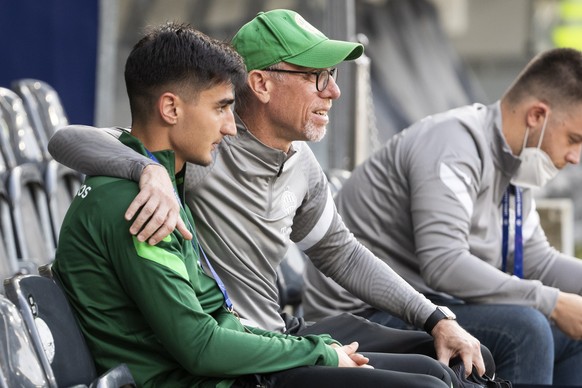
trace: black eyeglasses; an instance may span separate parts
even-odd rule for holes
[[[328,85],[330,77],[337,81],[338,77],[338,68],[324,69],[316,71],[299,71],[295,70],[279,69],[267,68],[263,71],[279,72],[283,73],[302,74],[308,74],[316,76],[316,89],[320,92],[326,89]]]

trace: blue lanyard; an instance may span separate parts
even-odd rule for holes
[[[234,312],[233,305],[229,297],[225,286],[223,282],[214,269],[207,257],[201,245],[198,240],[193,228],[187,216],[186,218],[185,216],[188,227],[190,231],[193,235],[196,241],[196,244],[194,240],[191,241],[193,247],[196,251],[196,245],[197,245],[200,252],[204,258],[207,265],[212,275],[223,295],[227,309],[231,312]],[[179,205],[181,209],[185,211],[184,207],[176,190],[174,188],[174,193]],[[146,149],[147,154],[151,159],[157,163],[160,163],[157,159],[150,151]]]
[[[509,235],[509,198],[511,193],[514,193],[515,197],[515,228],[514,251],[514,267],[513,274],[519,278],[523,278],[523,249],[522,228],[523,224],[522,205],[522,188],[510,185],[507,189],[503,196],[502,205],[502,211],[503,221],[502,230],[503,234],[502,241],[502,271],[507,272],[508,243]]]

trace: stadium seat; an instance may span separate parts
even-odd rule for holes
[[[7,160],[9,169],[16,165],[27,163],[34,163],[41,164],[44,160],[44,154],[39,144],[35,135],[34,130],[29,121],[22,99],[13,91],[6,88],[0,87],[0,108],[3,112],[9,129],[7,133],[2,134],[2,142],[7,141],[11,148],[15,160]],[[12,159],[5,154],[5,159]],[[9,152],[3,148],[2,152]]]
[[[284,258],[276,270],[277,274],[277,283],[279,298],[279,305],[282,310],[285,310],[295,316],[300,317],[304,314],[301,307],[302,296],[302,292],[304,285],[303,273],[305,265],[306,256],[295,244],[291,244]]]
[[[52,261],[49,263],[38,267],[38,272],[40,276],[45,277],[51,279],[53,279],[52,266],[53,262]]]
[[[8,176],[7,185],[8,196],[10,200],[19,260],[28,260],[40,265],[46,264],[54,258],[55,246],[54,238],[46,195],[43,186],[43,180],[40,172],[35,165],[29,163],[14,167]]]
[[[327,170],[326,175],[328,179],[329,187],[334,197],[341,188],[346,180],[351,176],[351,172],[347,170],[341,169],[332,169],[328,171]]]
[[[18,259],[18,246],[14,230],[12,216],[12,202],[6,188],[6,183],[10,178],[10,171],[8,167],[16,164],[14,155],[9,146],[7,152],[2,148],[9,143],[6,139],[6,135],[9,131],[8,123],[2,109],[0,109],[0,260],[2,260],[0,272],[2,279],[9,277],[18,272],[29,273],[35,271],[36,265],[27,258]],[[13,161],[8,163],[5,155]]]
[[[11,216],[9,200],[3,183],[0,179],[0,278],[4,279],[9,277],[20,271],[21,267],[18,262],[17,255],[16,244],[13,231],[13,225]]]
[[[49,278],[36,275],[25,275],[19,274],[4,281],[6,295],[17,307],[22,316],[51,388],[62,387],[84,386],[104,388],[123,387],[135,387],[135,383],[127,366],[122,364],[97,377],[96,370],[90,353],[78,324],[64,293],[56,282]]]
[[[76,171],[69,168],[61,164],[54,160],[50,160],[46,162],[46,167],[44,175],[44,185],[52,227],[54,242],[57,243],[61,225],[68,209],[82,182],[82,175]]]
[[[57,92],[47,83],[41,80],[28,78],[16,80],[12,82],[11,87],[22,99],[32,125],[35,131],[39,144],[45,153],[45,159],[50,159],[47,148],[48,141],[53,134],[62,127],[68,125],[68,119],[65,112]]]
[[[40,144],[35,136],[22,100],[14,91],[4,88],[0,88],[0,109],[3,115],[5,128],[0,132],[0,148],[5,159],[8,172],[8,180],[17,182],[7,183],[7,187],[19,185],[18,177],[13,177],[19,168],[27,170],[27,175],[31,174],[30,170],[35,168],[39,170],[40,176],[39,182],[43,192],[34,197],[37,205],[36,213],[39,214],[43,235],[51,240],[46,242],[49,246],[47,252],[52,255],[55,248],[50,246],[57,243],[61,223],[68,208],[82,181],[81,174],[60,164],[50,157],[45,145]],[[10,198],[19,202],[20,198],[12,198],[13,193],[9,191]],[[48,217],[43,211],[48,205]],[[40,204],[42,195],[46,205]],[[49,222],[50,234],[46,224],[47,219]],[[17,234],[17,238],[23,238]]]
[[[0,295],[0,388],[25,387],[37,387],[48,388],[49,384],[46,378],[40,361],[37,357],[36,353],[22,318],[14,304],[6,298]]]

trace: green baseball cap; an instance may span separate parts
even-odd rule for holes
[[[266,12],[259,12],[256,17],[242,27],[233,38],[231,43],[244,60],[248,71],[266,68],[278,62],[286,62],[300,66],[314,68],[325,68],[332,67],[343,61],[356,59],[362,55],[364,48],[361,44],[345,41],[331,40],[310,24],[300,14],[289,10],[279,9]]]

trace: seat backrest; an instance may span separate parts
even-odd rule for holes
[[[281,309],[290,309],[292,314],[299,317],[303,315],[301,306],[302,300],[302,293],[304,286],[303,272],[307,258],[303,252],[294,244],[291,244],[284,258],[276,269],[277,275],[277,283],[279,295],[279,304]]]
[[[326,172],[326,174],[331,192],[334,197],[341,189],[346,180],[350,179],[351,172],[347,170],[341,169],[333,169]]]
[[[40,145],[28,118],[22,99],[13,91],[6,88],[0,87],[0,109],[2,109],[9,127],[9,143],[16,159],[16,163],[19,164],[31,162],[36,163],[42,163],[45,159],[46,154],[50,155],[47,150],[45,154]]]
[[[11,141],[12,141],[11,124],[9,115],[0,106],[0,158],[1,156],[0,165],[0,173],[5,174],[11,168],[17,164],[16,157],[12,148]]]
[[[5,288],[6,296],[16,305],[22,316],[40,360],[42,361],[45,372],[52,387],[67,387],[81,384],[88,385],[97,377],[95,367],[90,353],[72,310],[60,286],[49,278],[36,275],[25,275],[19,274],[5,281]]]
[[[40,361],[37,357],[36,353],[22,318],[17,309],[11,301],[0,295],[0,388],[23,387],[49,387],[48,382],[46,378]]]
[[[12,264],[9,259],[9,255],[7,254],[5,240],[4,236],[0,232],[0,278],[3,279],[10,277],[16,273],[13,268]],[[2,290],[0,290],[0,294],[4,293],[2,288]]]
[[[9,200],[4,185],[3,180],[0,180],[0,278],[3,279],[7,278],[17,273],[20,269],[17,259],[16,241],[15,240]]]
[[[55,244],[46,195],[43,186],[44,182],[40,171],[37,165],[29,163],[14,167],[9,173],[7,186],[8,196],[10,200],[12,217],[16,236],[18,255],[19,260],[28,260],[40,265],[46,264],[54,258]]]
[[[82,181],[82,175],[76,171],[69,168],[53,160],[47,162],[44,178],[45,180],[45,190],[47,198],[54,237],[54,241],[57,242],[62,222],[71,203],[80,188]]]
[[[58,94],[54,88],[46,82],[36,79],[20,79],[12,82],[11,88],[22,98],[25,107],[38,138],[40,145],[46,149],[47,141],[57,130],[64,126],[68,125],[68,119]]]

